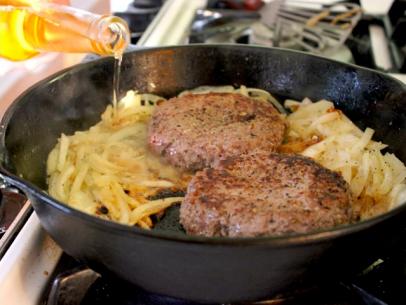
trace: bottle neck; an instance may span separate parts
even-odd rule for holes
[[[128,45],[130,37],[129,30],[127,25],[121,18],[114,16],[107,16],[101,16],[96,18],[90,23],[87,35],[91,39],[94,50],[97,54],[104,55],[114,55],[115,57],[120,56]]]

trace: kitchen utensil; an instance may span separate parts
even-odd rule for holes
[[[275,0],[265,6],[262,10],[262,21],[270,27],[274,28],[275,33],[274,40],[274,45],[278,47],[280,39],[293,39],[301,44],[306,51],[319,52],[327,47],[331,47],[336,48],[343,44],[349,36],[361,17],[362,12],[359,5],[351,3],[339,3],[327,5],[321,5],[317,8],[303,6],[303,1],[297,0],[281,1],[283,0]]]

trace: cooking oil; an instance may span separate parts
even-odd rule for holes
[[[41,52],[50,51],[77,53],[96,53],[102,55],[113,55],[118,59],[129,42],[129,32],[127,24],[120,18],[113,16],[100,16],[65,6],[48,3],[34,2],[31,7],[9,6],[0,6],[0,56],[12,60],[24,60],[34,56]]]
[[[0,0],[0,5],[4,5],[21,6],[32,6],[41,2],[49,2],[63,4],[68,4],[69,2],[69,0]]]
[[[122,55],[119,54],[115,56],[114,66],[113,75],[113,116],[115,116],[117,112],[118,99],[119,89],[119,83],[121,67],[122,59]]]

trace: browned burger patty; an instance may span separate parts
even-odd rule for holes
[[[246,156],[225,161],[215,168],[208,168],[196,173],[189,185],[188,190],[180,209],[180,220],[188,234],[210,236],[251,236],[276,235],[295,232],[300,233],[312,231],[321,228],[326,228],[351,222],[355,217],[352,207],[352,198],[347,184],[340,175],[321,166],[309,158],[296,155],[287,155],[272,153]]]
[[[196,170],[211,166],[220,160],[258,150],[273,151],[281,144],[286,127],[285,121],[274,107],[267,102],[252,99],[239,94],[229,93],[210,93],[204,94],[187,95],[182,97],[173,98],[156,107],[149,126],[149,145],[153,151],[163,156],[169,163],[183,169]]]

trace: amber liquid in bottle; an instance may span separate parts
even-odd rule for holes
[[[21,6],[25,6],[29,7],[37,4],[41,2],[43,3],[45,2],[61,4],[68,5],[70,1],[71,0],[0,0],[0,5],[4,5]]]
[[[96,15],[64,6],[44,3],[39,3],[29,7],[0,6],[0,56],[4,57],[11,60],[22,60],[27,59],[43,51],[51,51],[77,53],[96,53],[102,55],[116,55],[122,53],[128,44],[129,34],[127,24],[121,19],[114,16],[104,16]]]
[[[23,60],[34,56],[41,52],[50,51],[76,53],[95,53],[101,55],[113,55],[115,59],[113,82],[113,105],[116,106],[118,93],[120,68],[122,55],[129,42],[129,32],[127,24],[120,18],[113,16],[101,16],[64,6],[33,1],[31,7],[19,6],[0,6],[0,56],[12,60]]]

